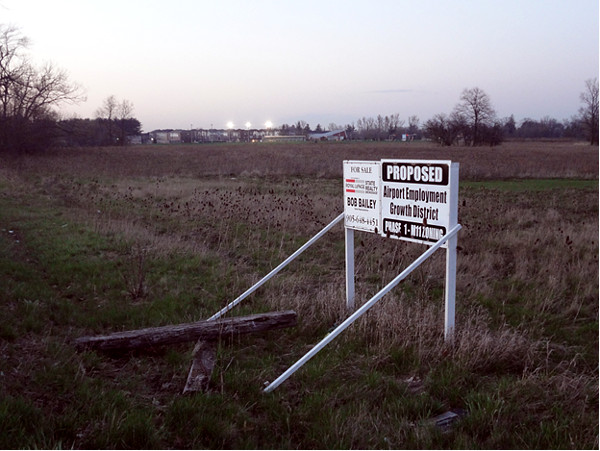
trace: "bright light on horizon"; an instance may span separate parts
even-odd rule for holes
[[[245,124],[246,128],[250,129],[251,125],[251,124],[250,122],[246,122]]]
[[[227,122],[227,128],[229,129],[233,129],[234,125],[235,124],[231,121]]]
[[[268,130],[269,129],[273,127],[273,125],[272,121],[268,120],[265,122],[265,126]]]

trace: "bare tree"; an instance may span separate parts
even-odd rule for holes
[[[122,146],[127,145],[127,138],[128,134],[134,132],[130,123],[133,119],[133,112],[134,108],[133,103],[125,99],[120,103],[114,95],[110,95],[103,102],[101,107],[96,110],[96,117],[106,123],[107,139],[106,145],[113,145],[117,143]]]
[[[419,122],[420,122],[418,117],[419,116],[413,115],[408,118],[408,133],[410,134],[414,134],[418,133],[419,129]]]
[[[17,29],[13,27],[9,27],[0,25],[0,100],[2,108],[2,120],[8,117],[12,114],[13,102],[12,97],[15,86],[19,81],[27,70],[25,57],[22,52],[28,45],[28,39],[20,35]]]
[[[381,142],[382,136],[382,135],[387,127],[388,126],[387,122],[389,122],[389,120],[386,116],[386,120],[380,115],[378,115],[376,119],[377,136],[377,140]]]
[[[404,121],[399,119],[399,113],[395,113],[385,117],[386,129],[388,134],[388,138],[393,137],[398,134],[400,130],[404,125]]]
[[[477,87],[470,89],[466,89],[461,93],[460,102],[455,108],[454,112],[458,115],[464,118],[470,130],[470,144],[475,146],[480,145],[483,141],[482,132],[483,126],[492,126],[495,118],[495,112],[492,106],[490,98],[484,91]]]
[[[107,119],[108,141],[108,145],[114,145],[113,127],[113,123],[115,118],[116,118],[118,106],[118,102],[114,95],[111,95],[104,100],[101,107],[96,110],[96,117],[102,119]]]
[[[449,117],[444,114],[436,114],[433,118],[428,120],[424,125],[424,133],[443,146],[450,146],[454,144],[460,131],[460,124],[456,123],[456,118]]]
[[[122,147],[127,144],[127,120],[132,119],[133,115],[133,103],[125,99],[118,105],[118,113],[120,125],[120,130],[119,143]]]
[[[358,119],[356,125],[358,132],[363,139],[375,139],[377,136],[377,125],[375,119],[371,117],[363,117]]]
[[[586,90],[580,94],[580,98],[584,105],[579,109],[581,123],[587,135],[591,145],[598,144],[599,142],[599,87],[598,78],[593,78],[585,81]]]
[[[47,139],[52,136],[52,130],[57,114],[56,107],[65,102],[76,102],[84,100],[80,87],[70,82],[66,73],[49,64],[37,69],[29,62],[25,54],[28,43],[27,38],[23,37],[17,28],[0,24],[0,150],[21,152],[34,150],[47,145]]]

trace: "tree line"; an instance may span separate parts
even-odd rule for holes
[[[582,104],[578,115],[562,121],[546,116],[538,120],[526,118],[517,124],[514,115],[501,119],[497,117],[490,98],[483,90],[477,87],[463,90],[459,102],[450,114],[440,113],[435,115],[421,126],[418,116],[410,116],[407,122],[401,119],[398,113],[373,117],[363,117],[350,124],[342,125],[330,123],[327,130],[345,130],[349,139],[358,140],[372,140],[376,141],[405,139],[410,140],[427,138],[444,146],[459,145],[475,146],[488,145],[493,146],[501,144],[505,139],[555,139],[564,138],[588,140],[592,144],[598,144],[598,132],[599,128],[598,117],[598,78],[585,81],[585,89],[580,96]],[[279,130],[282,135],[308,135],[309,133],[326,131],[319,123],[314,130],[304,121],[299,121],[293,125],[283,124]]]
[[[599,126],[598,117],[598,78],[585,81],[585,90],[579,95],[582,104],[578,115],[560,122],[547,116],[539,120],[526,118],[517,126],[514,116],[502,119],[497,118],[489,96],[479,88],[465,89],[460,96],[460,101],[449,115],[443,114],[437,114],[425,123],[424,134],[444,145],[462,144],[475,146],[482,145],[498,145],[506,138],[534,139],[547,138],[553,139],[560,138],[568,138],[587,139],[592,145],[599,143],[598,130]]]
[[[76,103],[85,100],[81,88],[69,80],[65,72],[49,64],[38,68],[29,61],[25,52],[29,42],[15,27],[0,24],[0,152],[26,153],[44,150],[52,145],[73,146],[94,146],[127,145],[129,136],[141,134],[141,124],[133,115],[133,104],[126,100],[119,101],[113,96],[107,97],[93,119],[59,119],[58,107],[65,103]],[[582,104],[578,115],[561,122],[548,117],[537,120],[527,118],[517,125],[513,116],[498,120],[489,95],[477,87],[463,90],[453,112],[436,114],[421,126],[418,116],[410,116],[406,123],[398,113],[374,117],[362,117],[353,123],[342,126],[329,123],[329,130],[345,130],[349,139],[375,140],[414,139],[426,138],[444,145],[495,146],[507,138],[575,138],[586,139],[592,144],[598,144],[598,78],[585,81],[585,89],[580,96]],[[283,135],[304,135],[325,130],[320,124],[313,130],[304,120],[292,125],[284,124],[277,131]]]
[[[407,123],[399,118],[399,114],[373,117],[363,117],[348,125],[329,124],[329,130],[345,130],[350,139],[382,141],[399,139],[403,135],[409,140],[426,138],[445,146],[460,145],[478,146],[483,145],[495,146],[507,139],[557,139],[564,138],[588,140],[592,144],[598,144],[598,79],[585,81],[585,91],[579,96],[583,104],[578,115],[562,121],[546,116],[538,120],[526,118],[517,124],[514,115],[501,119],[497,118],[489,96],[480,88],[465,89],[460,96],[460,101],[450,114],[440,113],[435,115],[421,126],[418,116],[410,116]],[[286,126],[285,130],[302,134],[310,131],[309,125],[301,121],[302,128]]]

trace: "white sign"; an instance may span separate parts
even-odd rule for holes
[[[381,210],[382,218],[382,235],[394,238],[417,242],[434,243],[448,232],[450,219],[450,173],[451,161],[382,160]]]
[[[451,227],[451,205],[458,199],[451,199],[451,161],[429,160],[383,160],[379,161],[344,161],[344,194],[345,224],[346,228],[378,233],[383,236],[415,242],[430,244],[437,242]]]
[[[380,162],[374,161],[344,161],[343,167],[344,185],[344,201],[345,227],[369,232],[376,233],[381,229],[380,188],[381,183],[380,166]]]

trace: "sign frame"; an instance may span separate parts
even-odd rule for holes
[[[459,163],[446,160],[423,160],[384,159],[377,161],[343,160],[344,180],[344,218],[346,259],[346,305],[349,310],[354,310],[355,297],[354,230],[376,233],[382,236],[432,246],[458,225],[458,207]],[[356,174],[361,174],[360,168],[373,168],[379,164],[379,185],[376,190],[379,195],[378,208],[379,220],[374,216],[377,212],[361,210],[359,201],[349,206],[348,198],[353,197],[358,199],[360,194],[372,199],[374,193],[359,193],[346,191],[355,187],[348,185],[348,180],[352,180],[350,168],[357,167]],[[455,233],[441,245],[446,249],[445,304],[445,320],[444,333],[446,341],[452,337],[455,324],[456,261],[457,235]],[[386,187],[394,190],[402,200],[413,202],[404,204],[404,221],[394,218],[394,213],[400,213],[400,206],[392,208],[390,202],[385,202]],[[385,229],[388,220],[395,220],[404,229],[393,233]],[[408,221],[416,217],[421,220],[421,214],[423,218],[422,222]],[[385,216],[383,211],[387,206],[390,213]],[[356,221],[356,214],[360,218],[366,215],[363,220]],[[369,172],[372,181],[375,169]],[[367,227],[364,223],[373,220]]]

